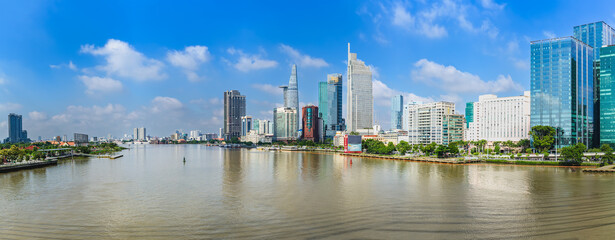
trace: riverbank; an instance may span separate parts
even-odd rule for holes
[[[407,161],[426,162],[448,164],[467,164],[476,163],[497,164],[518,165],[541,166],[551,166],[572,167],[568,166],[562,165],[562,162],[548,161],[538,161],[516,160],[494,159],[474,159],[452,158],[444,158],[422,157],[411,157],[395,155],[380,155],[376,154],[354,153],[340,153],[340,155],[347,156],[374,158],[390,160],[398,160]],[[580,165],[582,167],[597,167],[600,163],[585,162]],[[615,173],[615,168],[611,170]]]
[[[6,164],[0,165],[0,173],[10,172],[15,171],[26,169],[30,169],[43,167],[53,165],[57,165],[58,160],[56,159],[52,159],[54,160],[35,161],[31,161],[22,163],[18,163]]]
[[[460,164],[477,163],[482,161],[474,158],[469,160],[461,158],[444,158],[422,157],[410,157],[395,155],[380,155],[376,154],[356,153],[340,153],[340,155],[347,156],[374,158],[384,159],[391,160],[401,160],[408,161],[427,162],[435,163],[452,164]]]

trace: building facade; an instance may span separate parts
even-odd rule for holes
[[[30,141],[27,136],[27,131],[22,129],[22,115],[19,115],[14,113],[10,113],[8,116],[8,131],[9,135],[7,139],[5,139],[5,143],[13,143],[28,142]]]
[[[137,141],[143,141],[147,140],[146,129],[147,128],[142,127],[140,128],[134,128],[133,131],[133,139]]]
[[[463,139],[463,124],[461,125],[461,129],[447,129],[446,136],[445,133],[444,122],[446,118],[447,122],[447,127],[458,127],[458,124],[451,124],[451,122],[459,121],[456,116],[450,117],[446,117],[448,115],[456,115],[455,110],[455,104],[451,102],[436,102],[427,104],[415,103],[411,103],[404,106],[404,130],[408,131],[408,139],[410,144],[429,144],[433,142],[440,144],[448,143],[450,139],[458,137],[458,132],[461,131],[461,139]],[[465,123],[465,119],[461,122]]]
[[[350,45],[348,42],[348,54],[347,77],[348,81],[347,106],[347,114],[346,123],[348,131],[356,131],[360,129],[373,128],[373,105],[372,82],[372,73],[370,68],[362,61],[357,59],[357,53],[350,53]]]
[[[274,132],[273,141],[291,141],[297,139],[297,132],[298,128],[296,120],[297,118],[297,111],[295,108],[285,107],[280,107],[278,108],[274,108],[273,113],[273,130]]]
[[[342,92],[342,74],[336,73],[336,74],[327,74],[327,82],[319,82],[319,104],[318,108],[323,122],[322,126],[323,130],[320,134],[324,134],[326,138],[332,138],[335,134],[336,131],[343,131],[346,129],[345,120],[342,116],[342,105],[343,101]]]
[[[89,138],[87,134],[75,133],[74,134],[74,140],[75,146],[87,146],[89,143]]]
[[[319,113],[319,109],[317,106],[309,105],[302,108],[302,139],[315,142],[320,142],[320,135],[321,137],[319,122],[320,122]]]
[[[594,52],[592,47],[573,37],[559,38],[535,41],[531,42],[531,115],[530,126],[543,125],[551,126],[562,130],[564,134],[559,134],[556,142],[559,147],[582,143],[588,146],[592,146],[594,127],[594,91],[593,68]]]
[[[479,101],[466,104],[466,122],[470,117],[473,120],[467,124],[466,135],[465,139],[471,141],[486,140],[490,142],[495,141],[511,141],[516,142],[522,139],[529,139],[530,125],[530,115],[531,99],[529,91],[525,91],[522,96],[503,97],[499,98],[495,95],[489,94],[479,96]]]
[[[600,108],[601,110],[599,115],[600,121],[600,144],[608,144],[615,148],[615,44],[614,46],[602,47],[600,51],[600,89],[599,87],[600,95]]]
[[[600,68],[601,64],[600,57],[600,48],[615,44],[615,30],[605,22],[601,21],[597,22],[580,25],[573,28],[573,35],[576,39],[580,40],[593,48],[594,55],[593,68],[594,94],[594,134],[593,138],[594,146],[597,147],[600,142],[601,127],[600,118],[601,110],[600,97]]]
[[[243,137],[247,135],[253,128],[253,121],[251,116],[245,116],[241,117],[241,136]]]
[[[464,131],[465,119],[463,115],[457,114],[450,114],[448,115],[444,115],[442,125],[442,135],[443,137],[442,144],[447,145],[450,143],[464,140]]]
[[[398,130],[403,128],[402,124],[403,106],[403,96],[401,95],[397,95],[392,97],[391,102],[392,100],[391,107],[391,130]]]
[[[233,90],[224,92],[224,136],[220,136],[226,140],[230,140],[233,138],[237,138],[241,136],[241,118],[246,115],[246,97],[240,94],[240,92],[236,90]]]

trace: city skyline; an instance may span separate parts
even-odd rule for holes
[[[0,9],[0,20],[13,23],[0,26],[3,37],[0,41],[0,115],[14,112],[23,115],[23,123],[32,139],[83,132],[95,136],[121,136],[137,126],[148,126],[152,136],[167,136],[176,129],[199,129],[205,132],[216,132],[223,124],[221,91],[235,88],[247,96],[247,113],[257,119],[271,119],[272,109],[281,106],[279,85],[288,83],[288,69],[295,63],[298,68],[300,107],[318,103],[318,84],[328,73],[343,72],[343,82],[347,82],[345,46],[348,41],[359,55],[373,70],[374,120],[383,126],[390,126],[390,97],[402,94],[407,101],[451,101],[456,103],[456,110],[461,113],[465,102],[475,101],[478,95],[516,96],[529,89],[530,41],[559,36],[571,36],[571,27],[598,21],[613,25],[615,17],[609,9],[599,9],[590,14],[582,12],[587,6],[577,6],[564,2],[549,4],[548,8],[537,2],[534,7],[541,10],[527,10],[528,2],[480,1],[439,1],[427,3],[394,1],[382,3],[346,1],[326,4],[316,3],[301,9],[297,15],[278,11],[268,18],[261,18],[250,10],[265,7],[255,3],[247,3],[231,17],[224,11],[212,12],[210,3],[174,4],[165,10],[174,11],[166,18],[151,18],[161,11],[148,2],[127,4],[103,3],[94,6],[101,11],[84,14],[94,3],[64,2],[39,2],[35,4],[3,3]],[[0,137],[8,137],[7,121],[0,121]],[[440,9],[449,9],[448,13],[426,18],[426,14]],[[338,16],[333,19],[313,19],[313,15]],[[212,26],[206,22],[221,19],[221,26]],[[283,22],[273,20],[281,18],[289,19]],[[314,34],[322,31],[336,34]],[[575,19],[566,18],[574,12]],[[69,20],[80,19],[78,24]]]

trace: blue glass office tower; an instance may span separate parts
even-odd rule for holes
[[[558,38],[531,42],[531,126],[544,125],[555,127],[564,130],[557,142],[558,147],[582,143],[589,147],[592,143],[594,118],[594,92],[593,69],[594,52],[592,47],[573,37]]]
[[[402,123],[403,103],[403,96],[401,95],[397,95],[392,97],[391,114],[391,129],[393,130],[398,129],[402,129]]]
[[[342,118],[342,74],[337,73],[335,74],[327,74],[327,82],[319,82],[319,109],[324,125],[325,137],[331,138],[335,135],[336,131],[342,131],[346,129],[345,124],[345,119]]]

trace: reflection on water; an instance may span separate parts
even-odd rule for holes
[[[119,159],[75,159],[62,161],[57,166],[0,174],[0,238],[30,239],[39,237],[68,239],[101,238],[161,239],[178,238],[319,238],[420,239],[567,238],[610,238],[615,232],[615,204],[614,175],[584,174],[572,168],[487,165],[451,165],[355,158],[331,154],[224,149],[194,145],[135,145]]]

